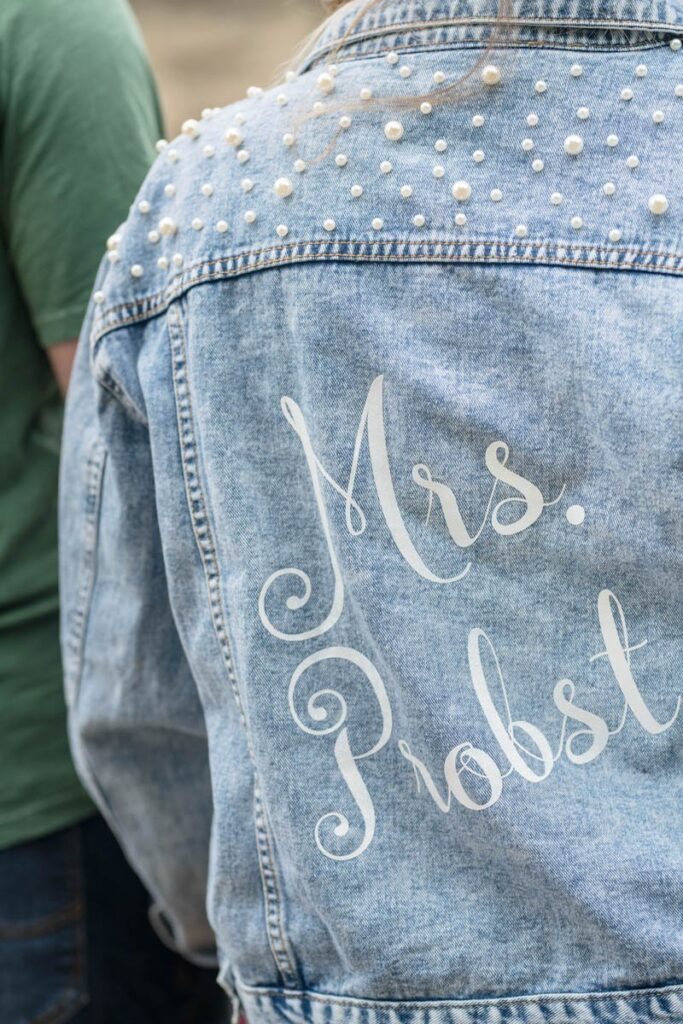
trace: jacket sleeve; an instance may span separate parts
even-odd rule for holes
[[[67,404],[60,488],[60,555],[63,652],[71,745],[77,770],[153,898],[152,921],[173,947],[197,963],[215,963],[214,938],[205,911],[212,806],[204,713],[171,613],[158,527],[149,437],[145,420],[95,380],[89,366],[86,322],[81,339]]]

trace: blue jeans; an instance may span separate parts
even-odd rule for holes
[[[149,898],[101,817],[95,817],[74,827],[0,852],[0,1024],[191,1024],[214,1024],[229,1021],[228,1001],[215,982],[214,972],[192,966],[162,944],[147,921]]]

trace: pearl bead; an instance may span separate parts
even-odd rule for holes
[[[114,264],[120,260],[120,256],[117,250],[113,249],[107,253],[107,257],[110,263]]]
[[[287,236],[289,230],[287,226],[283,224],[281,224],[276,227],[276,232],[279,237],[283,238]]]
[[[606,140],[607,146],[612,147],[612,148],[617,146],[619,142],[619,137],[615,134],[609,134]]]
[[[577,113],[577,118],[584,120],[588,119],[590,115],[590,111],[588,107],[583,106],[583,107],[578,108]]]
[[[164,186],[164,192],[166,196],[170,198],[174,196],[176,191],[176,187],[173,183],[169,183]]]
[[[566,154],[574,156],[580,154],[584,147],[584,143],[582,137],[578,135],[572,134],[567,136],[564,142],[564,147]]]
[[[524,138],[521,143],[521,147],[523,151],[527,152],[531,151],[534,147],[534,143],[532,139],[528,138]]]
[[[214,191],[213,185],[208,182],[201,185],[201,191],[202,195],[208,198],[212,196]]]
[[[553,192],[550,197],[550,203],[556,206],[561,204],[563,200],[563,195],[559,192]]]
[[[399,121],[393,120],[385,124],[384,132],[387,139],[394,142],[398,141],[404,136],[404,127]]]
[[[399,74],[403,79],[410,77],[412,73],[412,69],[407,65],[403,65],[399,70]]]
[[[582,506],[577,504],[569,507],[566,512],[566,518],[570,525],[579,526],[585,521],[585,508]]]
[[[144,272],[144,268],[139,264],[133,264],[130,268],[130,272],[131,276],[135,278],[139,278],[143,276]]]
[[[533,127],[537,127],[539,120],[538,115],[534,113],[530,113],[526,119],[528,126]]]
[[[347,130],[351,125],[352,121],[351,117],[347,115],[343,115],[339,120],[339,125],[343,130]]]
[[[434,147],[437,152],[443,152],[447,149],[448,145],[447,141],[444,139],[439,139],[435,142]]]
[[[240,111],[235,114],[233,119],[236,125],[241,125],[245,123],[246,119],[245,115]]]
[[[325,111],[326,108],[324,103],[320,101],[316,101],[313,106],[313,113],[317,116],[322,115]]]
[[[172,257],[173,264],[177,267],[181,267],[183,263],[183,257],[181,253],[175,253]]]
[[[608,236],[610,241],[614,243],[618,242],[622,238],[622,234],[621,230],[617,229],[610,229]]]
[[[636,77],[642,78],[646,76],[648,70],[646,65],[641,64],[636,67],[635,72]]]
[[[291,195],[293,191],[293,186],[291,180],[284,177],[280,177],[275,182],[273,188],[276,195],[281,198],[285,198]]]
[[[178,162],[180,158],[180,154],[178,152],[175,148],[168,148],[167,153],[168,158],[170,162],[174,163]]]
[[[121,238],[120,234],[114,233],[108,237],[106,244],[107,250],[112,250],[117,248],[120,242]]]
[[[475,128],[479,128],[483,126],[485,122],[484,116],[480,114],[477,114],[472,117],[472,124]]]
[[[168,141],[162,138],[157,140],[155,144],[155,148],[157,153],[161,153],[168,145]]]
[[[534,88],[538,94],[542,94],[546,92],[547,88],[547,83],[543,80],[538,80],[535,84]]]
[[[400,189],[400,193],[402,198],[406,199],[410,198],[413,194],[413,190],[412,186],[408,185],[403,185]]]
[[[544,168],[544,164],[543,160],[539,159],[535,159],[532,163],[532,170],[537,173],[542,171]]]
[[[675,86],[674,91],[675,96],[679,98],[683,98],[683,83],[680,83]]]
[[[467,221],[467,216],[463,213],[456,214],[454,219],[457,226],[462,226],[466,225]]]
[[[380,163],[380,170],[383,174],[387,174],[391,172],[393,166],[390,162],[385,160]]]
[[[252,85],[247,88],[246,94],[248,98],[259,98],[263,95],[263,91],[264,91],[261,87]]]
[[[181,126],[181,133],[191,138],[196,138],[200,133],[199,125],[196,119],[186,119]]]
[[[634,95],[633,91],[630,87],[626,87],[621,90],[620,95],[622,100],[627,101],[632,100]]]
[[[497,188],[493,188],[490,193],[490,199],[494,202],[499,202],[503,199],[503,194],[501,190]]]
[[[247,224],[253,224],[256,220],[256,212],[252,209],[246,211],[244,215],[244,219]]]
[[[241,182],[241,186],[242,190],[246,193],[251,191],[254,187],[254,182],[248,178],[244,178]]]
[[[651,213],[655,215],[662,215],[669,209],[669,202],[666,196],[660,193],[651,195],[648,201],[648,206]]]
[[[485,154],[483,150],[478,149],[473,152],[472,157],[475,162],[479,163],[483,162],[485,158]]]
[[[334,220],[330,218],[324,220],[323,227],[326,231],[331,232],[335,230],[336,224]]]
[[[634,154],[628,156],[626,160],[626,164],[629,169],[634,169],[638,167],[640,162],[638,156]]]
[[[374,230],[381,230],[384,225],[382,218],[377,217],[372,220],[372,226]]]
[[[279,106],[284,106],[288,104],[288,99],[287,94],[281,93],[276,96],[276,101]]]
[[[363,187],[359,184],[354,184],[351,188],[350,192],[353,198],[360,198],[363,193]]]
[[[428,115],[432,113],[432,104],[427,101],[423,101],[420,106],[420,110],[423,115]]]
[[[606,196],[613,196],[616,192],[616,187],[614,183],[608,180],[603,186],[603,191]]]
[[[160,240],[160,233],[156,230],[149,230],[147,237],[149,244],[157,244]]]
[[[441,165],[435,165],[432,172],[434,177],[438,179],[443,178],[445,174],[445,168]]]
[[[146,200],[141,200],[138,204],[138,209],[140,213],[144,215],[149,213],[151,209],[151,204]]]
[[[675,38],[670,41],[670,46],[671,50],[675,51],[679,51],[683,45],[682,39]]]
[[[285,78],[286,82],[291,83],[297,80],[297,72],[291,69],[286,72]]]
[[[209,144],[204,146],[202,151],[204,156],[207,158],[212,158],[215,154],[215,149],[213,145]]]
[[[220,233],[225,233],[228,229],[228,223],[223,219],[217,221],[215,226],[216,230]]]
[[[433,80],[435,84],[439,85],[444,83],[446,76],[443,71],[436,71],[433,75]]]
[[[573,77],[580,77],[583,72],[583,68],[581,64],[575,63],[570,68],[570,75]]]
[[[663,122],[665,118],[665,113],[661,110],[655,110],[652,115],[652,119],[654,123],[659,124]]]
[[[574,230],[580,230],[583,226],[583,219],[579,216],[572,217],[570,222],[571,226]]]
[[[454,198],[458,201],[465,201],[470,198],[472,191],[470,184],[466,181],[462,180],[458,180],[453,185],[451,190]]]
[[[282,138],[283,144],[288,148],[293,146],[295,142],[295,136],[291,133],[285,133]]]
[[[490,64],[484,67],[481,72],[481,80],[488,86],[492,86],[498,84],[501,79],[501,73],[499,68],[496,65]]]
[[[105,300],[105,296],[104,292],[97,290],[93,296],[93,300],[96,304],[101,305]]]
[[[307,166],[304,160],[299,158],[295,161],[293,166],[295,171],[298,173],[302,173],[306,170]]]
[[[159,221],[158,228],[161,235],[167,237],[173,236],[177,230],[177,224],[171,217],[164,217]]]
[[[425,225],[425,218],[422,214],[418,214],[414,216],[413,221],[414,226],[420,228]]]
[[[360,91],[360,98],[365,101],[371,99],[373,94],[371,88],[367,87],[363,87]]]
[[[346,154],[337,154],[335,158],[335,162],[337,166],[341,168],[346,166],[348,162],[348,158]]]
[[[398,54],[392,51],[387,54],[386,59],[387,63],[391,65],[395,65],[399,60]]]
[[[157,265],[160,269],[165,270],[169,267],[169,262],[168,257],[162,256],[157,259]]]
[[[526,225],[520,224],[515,227],[515,235],[519,238],[525,238],[528,234],[528,229]]]
[[[202,230],[204,226],[204,222],[201,218],[195,217],[191,223],[192,228],[197,231]]]
[[[224,137],[225,141],[230,145],[234,147],[240,146],[244,139],[243,135],[239,128],[232,126],[226,130]]]
[[[249,161],[250,155],[248,150],[242,149],[237,153],[237,157],[238,161],[243,164]]]

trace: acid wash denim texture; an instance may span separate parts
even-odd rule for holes
[[[68,409],[62,488],[64,649],[73,746],[80,772],[151,892],[180,949],[197,958],[211,958],[215,932],[222,983],[237,994],[252,1024],[499,1024],[683,1021],[682,407],[683,314],[683,2],[512,0],[509,24],[488,53],[495,4],[487,0],[384,1],[356,21],[358,2],[327,23],[296,75],[223,111],[208,111],[162,152],[105,259],[82,340]]]

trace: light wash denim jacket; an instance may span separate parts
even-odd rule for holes
[[[237,993],[252,1024],[507,1024],[683,1021],[683,543],[683,1],[511,0],[507,30],[488,53],[495,0],[384,1],[358,19],[357,2],[327,23],[296,75],[225,110],[209,110],[161,152],[103,266],[82,341],[68,407],[62,482],[63,638],[72,739],[79,769],[186,954],[210,957],[215,933],[222,984]]]

